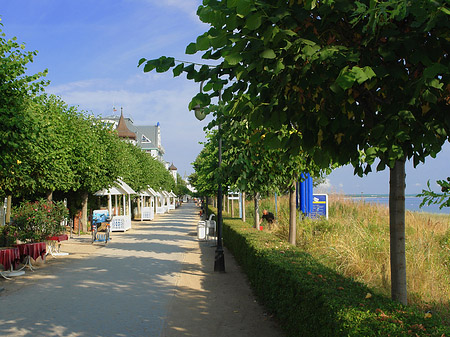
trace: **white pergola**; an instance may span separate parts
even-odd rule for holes
[[[111,220],[110,227],[111,231],[125,231],[131,228],[131,195],[136,193],[131,187],[122,180],[118,179],[115,183],[115,185],[107,189],[103,189],[94,193],[94,195],[101,196],[108,196],[108,208],[109,214],[112,218]],[[122,195],[123,201],[123,212],[120,212],[118,205],[118,196]],[[112,197],[113,195],[115,200],[114,215],[112,209]]]
[[[158,196],[158,194],[149,186],[146,187],[148,188],[138,193],[140,197],[141,209],[141,221],[146,220],[152,220],[154,219],[155,209],[155,200]],[[147,203],[147,207],[145,202],[147,197],[148,199],[149,197],[149,203]]]

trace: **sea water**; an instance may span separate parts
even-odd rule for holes
[[[450,207],[444,207],[440,209],[438,204],[434,204],[427,206],[419,207],[423,199],[415,196],[405,196],[405,209],[411,211],[420,212],[433,213],[450,214]],[[361,196],[347,196],[353,200],[362,201],[370,203],[377,203],[381,205],[385,205],[387,207],[389,203],[389,197],[384,195],[365,195]]]

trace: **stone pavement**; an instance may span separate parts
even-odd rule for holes
[[[36,272],[26,271],[26,275],[12,280],[0,280],[0,288],[6,288],[0,294],[0,336],[214,336],[283,336],[279,328],[257,303],[253,297],[245,277],[229,252],[225,250],[226,273],[214,273],[214,249],[211,242],[199,242],[196,237],[197,209],[193,204],[185,204],[168,214],[158,216],[151,222],[133,222],[133,228],[125,233],[112,233],[113,240],[105,246],[101,243],[91,244],[89,236],[77,236],[62,245],[62,250],[71,253],[66,257],[47,257],[46,263],[37,263]]]

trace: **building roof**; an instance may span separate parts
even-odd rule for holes
[[[174,166],[173,162],[170,167],[167,169],[172,170],[176,170],[178,169]]]
[[[159,129],[159,122],[155,125],[139,126],[135,125],[132,119],[128,117],[124,117],[123,120],[126,126],[129,130],[135,134],[136,138],[135,138],[137,145],[141,147],[144,150],[150,151],[151,150],[157,150],[162,156],[165,152],[164,148],[160,142],[160,137],[158,137]],[[116,123],[122,118],[122,113],[121,116],[114,115],[107,116],[101,119],[107,121],[112,121]]]
[[[121,115],[116,129],[119,137],[122,138],[126,138],[136,140],[136,133],[132,132],[127,126],[123,116],[123,109],[121,109]]]

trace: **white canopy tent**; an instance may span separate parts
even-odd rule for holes
[[[172,210],[176,208],[176,202],[177,196],[172,190],[169,194],[168,192],[169,198],[169,202],[168,206],[169,210]]]
[[[108,196],[108,206],[109,216],[111,216],[110,231],[125,231],[131,228],[131,199],[130,194],[137,194],[131,187],[122,180],[118,179],[115,183],[115,185],[107,189],[103,189],[94,193],[94,195],[101,196]],[[122,213],[118,206],[118,196],[122,194],[123,200],[123,210]],[[114,213],[112,207],[112,196],[116,197],[115,198],[115,202]]]

